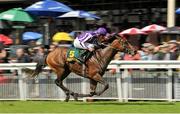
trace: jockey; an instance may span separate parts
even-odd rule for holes
[[[85,51],[83,54],[82,53],[78,59],[83,63],[88,59],[91,54],[91,53],[88,52],[92,52],[96,49],[101,47],[99,43],[99,41],[102,42],[104,41],[107,34],[107,30],[104,28],[101,27],[96,30],[92,32],[85,32],[81,34],[77,37],[76,38],[74,41],[74,47],[87,50],[89,51]],[[86,55],[87,55],[86,57],[85,55]],[[84,59],[84,55],[85,57]]]

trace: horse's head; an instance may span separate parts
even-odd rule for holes
[[[111,47],[119,51],[122,51],[129,54],[134,55],[136,54],[136,50],[135,49],[127,40],[127,39],[122,37],[117,34],[114,34],[113,37],[112,35],[110,39],[112,40]]]

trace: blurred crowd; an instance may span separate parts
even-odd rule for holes
[[[49,48],[44,47],[42,44],[34,41],[29,43],[29,44],[24,46],[18,47],[18,44],[14,49],[8,48],[10,49],[4,48],[2,44],[0,46],[0,63],[24,63],[35,62],[40,58],[47,53],[52,51],[57,47],[62,46],[71,47],[72,45],[73,40],[67,41],[63,41],[63,40],[59,42],[52,42],[49,46]],[[118,52],[115,56],[114,59],[117,60],[180,60],[180,53],[179,48],[180,50],[180,44],[178,41],[174,40],[171,40],[167,42],[163,42],[159,45],[154,45],[150,43],[144,43],[139,47],[138,48],[137,54],[133,56],[122,52]]]
[[[61,39],[59,42],[52,42],[48,47],[48,48],[43,45],[42,42],[40,43],[36,41],[31,41],[27,44],[29,45],[14,45],[6,47],[4,47],[4,45],[0,43],[0,63],[27,63],[36,62],[44,55],[54,50],[55,48],[60,47],[72,47],[73,45],[73,40],[69,39],[69,41],[66,41]],[[171,40],[167,42],[162,42],[161,44],[157,45],[150,43],[143,43],[138,47],[137,48],[137,53],[133,56],[123,52],[119,52],[114,56],[114,60],[148,60],[146,61],[153,60],[180,60],[180,42],[179,42],[175,40]],[[6,72],[7,71],[0,70],[0,80],[2,77],[1,73],[2,74]],[[10,72],[15,76],[17,76],[17,71],[14,71],[14,70]],[[110,73],[115,73],[115,69],[112,69],[108,71],[112,72]],[[135,40],[131,38],[130,38],[130,40]],[[135,46],[134,46],[135,48],[137,47]],[[0,82],[1,84],[1,80]]]
[[[140,49],[138,50],[136,55],[133,56],[131,55],[120,52],[115,55],[114,59],[117,60],[180,60],[180,46],[179,42],[178,42],[175,40],[171,40],[168,42],[162,42],[162,44],[156,46],[150,43],[144,43],[142,44]]]
[[[141,49],[139,49],[137,54],[133,56],[122,52],[117,53],[114,58],[116,60],[180,60],[179,44],[177,41],[173,40],[172,40],[168,42],[163,42],[163,44],[156,46],[150,43],[143,43]],[[42,45],[37,45],[33,47],[27,48],[25,48],[21,47],[16,49],[14,53],[11,52],[1,47],[0,60],[1,63],[24,63],[35,62],[45,54],[45,53],[53,51],[56,47],[61,46],[61,45],[57,43],[52,43],[49,47],[49,49],[47,49]],[[64,43],[62,46],[65,46]],[[68,45],[66,46],[71,46],[69,45]]]
[[[1,45],[0,62],[1,63],[27,63],[34,62],[38,61],[39,58],[43,57],[43,55],[46,55],[44,54],[54,50],[57,46],[57,44],[51,44],[49,47],[49,49],[46,48],[42,45],[38,45],[30,47],[18,47],[12,50],[7,50],[9,49],[3,48]]]

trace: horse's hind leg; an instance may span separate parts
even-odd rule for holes
[[[95,81],[91,79],[90,80],[90,95],[92,96],[96,95],[96,92],[95,92],[97,85],[97,81]]]
[[[73,97],[75,98],[73,99],[77,99],[77,97],[91,97],[95,95],[96,95],[96,94],[95,90],[97,86],[97,82],[91,79],[90,80],[90,90],[91,88],[90,94],[82,94],[74,93]]]
[[[79,94],[79,97],[91,97],[97,94],[95,91],[97,86],[97,81],[95,81],[92,79],[90,79],[90,94]]]
[[[68,70],[61,69],[59,68],[57,72],[57,79],[55,80],[55,84],[58,86],[65,92],[66,96],[66,97],[65,101],[68,102],[71,94],[73,94],[73,92],[71,92],[68,88],[64,86],[63,81],[70,73],[70,71]]]
[[[109,88],[109,87],[108,83],[104,81],[101,75],[97,73],[97,74],[90,78],[93,79],[95,81],[100,83],[104,85],[104,87],[101,91],[97,92],[94,91],[94,95],[98,95],[99,96],[105,91]],[[94,89],[96,89],[97,83],[96,86],[94,82],[94,84]]]

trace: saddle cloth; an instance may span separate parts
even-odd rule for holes
[[[74,61],[79,62],[80,62],[78,59],[80,55],[86,51],[86,50],[75,48],[69,48],[67,52],[67,61],[70,62],[76,62]]]

